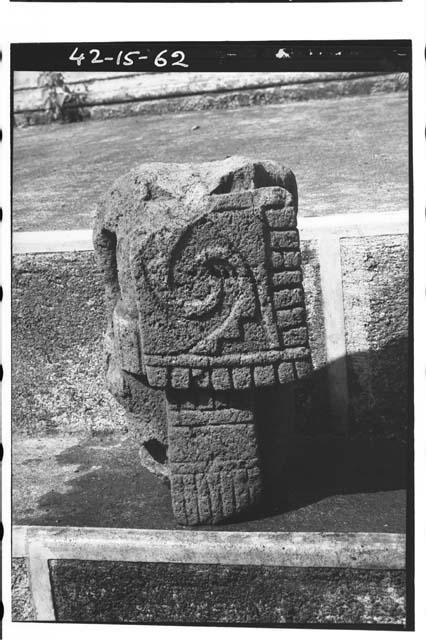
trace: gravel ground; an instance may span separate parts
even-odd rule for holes
[[[408,93],[396,93],[244,108],[225,111],[212,111],[132,117],[120,119],[62,125],[47,125],[14,130],[13,221],[15,231],[88,228],[92,226],[92,216],[96,202],[112,181],[138,163],[158,161],[169,162],[195,162],[219,159],[235,154],[278,161],[294,170],[298,181],[300,196],[300,215],[313,216],[337,213],[386,212],[406,208],[408,200]]]

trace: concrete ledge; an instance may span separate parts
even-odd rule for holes
[[[251,577],[262,584],[268,567],[275,567],[279,570],[300,568],[309,570],[352,569],[358,570],[354,577],[344,573],[330,574],[326,580],[336,581],[335,589],[339,592],[338,583],[352,584],[355,593],[359,588],[359,581],[369,583],[372,575],[380,583],[389,579],[389,574],[383,574],[383,570],[401,572],[405,567],[405,536],[399,534],[367,533],[266,533],[145,530],[48,527],[13,527],[13,558],[28,558],[29,581],[35,620],[52,621],[69,617],[66,602],[61,604],[70,579],[84,582],[101,568],[101,573],[91,587],[83,586],[79,589],[73,620],[104,621],[115,614],[107,613],[107,618],[97,618],[99,611],[93,609],[93,592],[107,576],[107,592],[111,590],[110,575],[118,573],[127,583],[133,571],[146,572],[143,583],[150,594],[144,605],[155,610],[156,591],[164,589],[164,580],[171,569],[177,579],[180,589],[179,597],[174,591],[173,600],[185,598],[187,566],[192,580],[200,580],[200,587],[204,583],[202,565],[209,565],[212,573],[221,575],[219,568],[228,566],[231,573],[239,566],[245,567]],[[129,595],[120,594],[120,608],[128,608]],[[288,574],[269,575],[273,580],[288,582]],[[215,598],[223,599],[223,588],[216,594],[214,586],[211,595]],[[306,581],[306,576],[297,574],[298,588]],[[165,576],[155,567],[157,562],[165,566]],[[264,602],[256,596],[250,607]],[[288,605],[281,601],[280,607],[285,611]],[[268,622],[275,618],[270,610]],[[259,567],[261,575],[256,575],[255,567]],[[106,599],[114,597],[114,588]],[[200,598],[206,598],[205,592],[199,594]],[[179,616],[180,623],[186,621]],[[286,594],[291,601],[292,595]]]
[[[13,254],[39,253],[56,253],[72,251],[80,251],[93,250],[92,233],[92,229],[81,229],[83,230],[34,232],[13,233]]]
[[[405,535],[392,533],[254,532],[219,531],[153,530],[105,528],[15,526],[13,530],[13,557],[30,557],[34,554],[45,559],[67,559],[121,561],[239,564],[304,567],[347,567],[363,569],[405,569]]]

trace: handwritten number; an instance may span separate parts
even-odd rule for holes
[[[185,57],[185,55],[183,51],[177,50],[179,51],[174,51],[171,55],[172,58],[180,58],[176,62],[172,62],[172,66],[181,66],[186,68],[190,65],[184,63]]]
[[[167,60],[162,56],[167,53],[167,49],[164,50],[160,51],[157,55],[154,62],[155,66],[159,67],[163,67],[167,65]]]
[[[189,66],[185,61],[185,53],[180,50],[173,51],[168,55],[175,60],[172,62],[167,59],[168,49],[164,49],[157,54],[154,60],[154,65],[160,68],[168,66],[166,65],[188,68]],[[139,51],[130,51],[126,52],[120,49],[115,59],[116,66],[134,66],[136,57],[139,60],[145,59],[148,60],[148,56],[141,56]],[[89,51],[90,58],[90,64],[101,64],[109,60],[114,60],[113,57],[102,59],[100,50],[94,48]],[[79,68],[86,57],[84,53],[79,53],[79,48],[75,47],[68,60],[74,61]]]
[[[77,55],[78,51],[78,47],[77,46],[69,57],[69,60],[74,61],[76,62],[77,66],[81,66],[82,60],[86,59],[85,58],[85,56],[82,52],[80,55]]]
[[[134,63],[134,59],[133,61],[132,56],[138,56],[140,53],[140,51],[129,51],[131,52],[127,52],[124,57],[123,66],[132,66]]]
[[[103,63],[103,59],[100,58],[100,50],[98,49],[92,49],[88,52],[91,54],[94,54],[94,56],[92,59],[92,64],[101,63]]]

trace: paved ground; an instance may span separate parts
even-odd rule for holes
[[[170,491],[167,484],[140,466],[137,443],[122,434],[116,433],[83,439],[76,437],[18,439],[15,444],[13,458],[13,500],[14,524],[65,526],[87,526],[167,529],[176,527],[171,508]],[[295,492],[290,492],[281,503],[248,522],[228,524],[213,528],[230,530],[345,531],[400,532],[405,531],[405,492],[397,481],[386,490],[380,478],[369,484],[360,482],[364,461],[358,461],[359,469],[353,474],[351,484],[336,478],[337,489],[330,482],[322,486],[321,472],[311,467],[316,481],[307,482]],[[336,467],[348,466],[351,462],[349,455],[347,460],[334,461]],[[325,468],[333,463],[323,459]]]
[[[232,110],[136,117],[65,125],[47,125],[14,131],[14,227],[15,231],[83,228],[92,227],[92,216],[97,199],[113,180],[138,163],[154,161],[192,162],[218,159],[235,154],[274,159],[292,168],[298,179],[300,195],[300,215],[314,216],[332,213],[384,212],[407,208],[408,197],[408,95],[403,93],[243,108]]]

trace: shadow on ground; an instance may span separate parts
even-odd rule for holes
[[[354,361],[347,359],[350,391],[350,427],[348,435],[338,435],[332,420],[326,392],[328,368],[318,369],[302,387],[289,394],[289,389],[263,391],[259,394],[258,412],[259,442],[266,472],[265,482],[267,498],[263,512],[253,515],[251,520],[220,525],[219,529],[326,531],[404,531],[405,521],[407,471],[410,462],[406,443],[410,409],[409,403],[407,341],[400,338],[378,352],[357,353]],[[175,528],[168,484],[141,467],[138,454],[138,444],[123,434],[112,432],[75,441],[70,446],[56,441],[53,449],[43,451],[43,439],[39,439],[39,448],[27,448],[34,456],[21,454],[19,462],[14,461],[14,474],[24,488],[18,490],[19,498],[14,500],[15,524],[144,528]],[[37,502],[29,509],[21,509],[21,494],[32,482],[33,488],[29,501]],[[368,402],[356,375],[368,370],[370,374]],[[51,473],[50,489],[37,479]],[[288,417],[296,411],[296,420],[291,428],[285,427],[293,421]],[[52,489],[52,479],[55,475],[57,482]],[[292,394],[295,406],[290,408]]]

